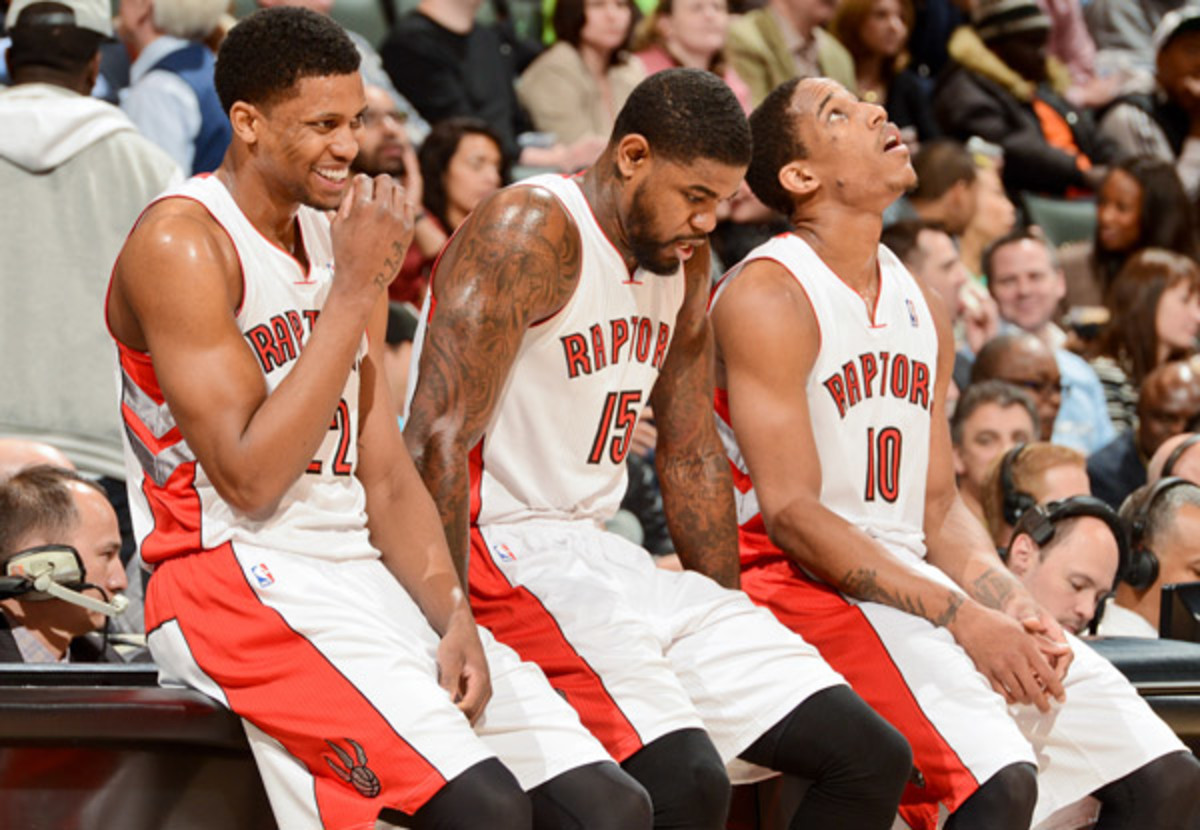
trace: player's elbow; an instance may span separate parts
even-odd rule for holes
[[[260,475],[251,473],[241,477],[213,478],[213,485],[221,499],[239,513],[252,520],[265,520],[274,513],[288,488],[277,484]]]

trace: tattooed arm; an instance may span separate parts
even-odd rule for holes
[[[650,399],[658,432],[656,462],[668,528],[683,566],[705,574],[728,588],[739,587],[739,565],[736,524],[729,466],[715,428],[711,407],[713,354],[711,332],[706,310],[710,273],[709,247],[698,248],[685,267],[687,289],[670,349]]]
[[[726,289],[711,313],[718,353],[718,380],[728,392],[730,416],[771,541],[802,567],[851,596],[892,606],[951,630],[989,680],[1001,669],[992,670],[993,655],[1021,650],[1023,664],[1003,667],[1005,682],[1024,694],[1023,678],[1033,690],[1026,698],[1045,706],[1029,662],[1041,658],[1018,623],[1005,615],[982,606],[978,601],[902,562],[866,533],[820,504],[821,468],[810,417],[805,385],[819,350],[819,332],[811,306],[799,284],[777,262],[762,260],[750,263]],[[949,324],[939,317],[939,368],[935,402],[944,399],[954,352],[946,346]],[[930,417],[944,419],[944,409],[939,407]],[[1053,670],[1043,664],[1044,672],[1052,678]],[[1002,693],[1008,687],[992,682]]]
[[[433,288],[436,304],[421,352],[418,380],[405,429],[405,439],[417,467],[438,508],[452,558],[465,586],[469,543],[469,453],[479,441],[501,393],[527,327],[559,310],[571,295],[578,280],[581,251],[578,230],[556,199],[544,190],[532,186],[504,189],[481,204],[455,235],[438,264]]]

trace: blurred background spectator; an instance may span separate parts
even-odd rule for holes
[[[557,42],[532,62],[517,82],[518,99],[529,114],[537,131],[552,135],[557,142],[571,144],[583,138],[606,142],[617,114],[634,88],[645,76],[644,66],[628,52],[637,15],[631,0],[556,0],[553,19]]]
[[[639,23],[635,31],[633,47],[647,75],[672,67],[687,67],[708,70],[723,77],[747,113],[751,111],[750,89],[734,69],[728,55],[726,46],[731,18],[726,0],[661,0],[653,12]]]
[[[1035,441],[1040,433],[1037,410],[1031,397],[1018,387],[1000,380],[986,380],[972,384],[965,389],[957,403],[951,422],[951,436],[956,477],[963,501],[980,522],[987,526],[984,492],[988,471],[993,469],[993,463],[1014,447]]]

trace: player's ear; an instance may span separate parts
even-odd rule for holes
[[[1026,534],[1022,533],[1013,538],[1010,543],[1006,563],[1010,571],[1019,576],[1023,576],[1031,570],[1040,554],[1037,544]]]
[[[258,134],[263,122],[263,116],[260,110],[253,105],[243,101],[236,101],[230,109],[229,116],[233,133],[245,144],[252,145],[257,142]]]
[[[795,160],[785,165],[779,170],[778,179],[783,188],[790,193],[807,198],[820,187],[820,182],[805,160]]]
[[[650,157],[650,146],[645,137],[639,134],[631,133],[622,137],[616,147],[615,158],[616,164],[623,179],[629,179],[641,168],[648,164]]]

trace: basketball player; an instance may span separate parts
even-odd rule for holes
[[[234,128],[232,146],[214,175],[194,178],[149,206],[119,256],[109,294],[108,319],[119,353],[131,496],[143,557],[157,568],[147,598],[148,641],[164,684],[191,686],[226,704],[242,718],[280,827],[365,828],[392,810],[414,828],[522,828],[537,827],[648,827],[651,808],[643,790],[612,762],[535,669],[478,632],[445,546],[435,510],[403,446],[382,368],[387,285],[412,238],[413,213],[392,178],[349,177],[365,103],[357,49],[331,19],[299,8],[277,8],[252,14],[230,33],[219,52],[216,86]]]
[[[900,812],[913,827],[934,828],[941,807],[950,813],[946,828],[1029,828],[1091,793],[1103,802],[1100,828],[1190,828],[1200,767],[1113,667],[1065,633],[1001,564],[986,535],[956,497],[944,401],[953,359],[952,334],[941,303],[878,244],[883,209],[914,182],[907,151],[882,108],[859,101],[834,81],[807,78],[782,85],[753,114],[754,157],[746,178],[763,203],[789,214],[797,231],[764,243],[719,285],[710,311],[718,348],[717,414],[737,486],[744,590],[804,636],[911,742],[916,770]]]
[[[736,533],[729,476],[708,408],[712,373],[705,307],[710,283],[708,242],[718,202],[737,191],[749,156],[749,129],[736,99],[718,77],[694,69],[658,72],[635,89],[620,113],[600,161],[579,178],[543,176],[501,191],[480,205],[450,243],[434,275],[423,334],[418,332],[419,369],[405,437],[440,508],[452,552],[464,568],[470,551],[469,590],[478,621],[528,659],[536,660],[595,735],[652,796],[656,827],[723,828],[729,795],[726,764],[740,759],[814,780],[792,827],[859,828],[890,826],[911,763],[904,742],[830,671],[814,650],[737,591]],[[679,556],[690,572],[658,570],[645,550],[600,529],[617,508],[626,485],[624,460],[638,415],[650,402],[658,431],[656,457],[667,519]]]

